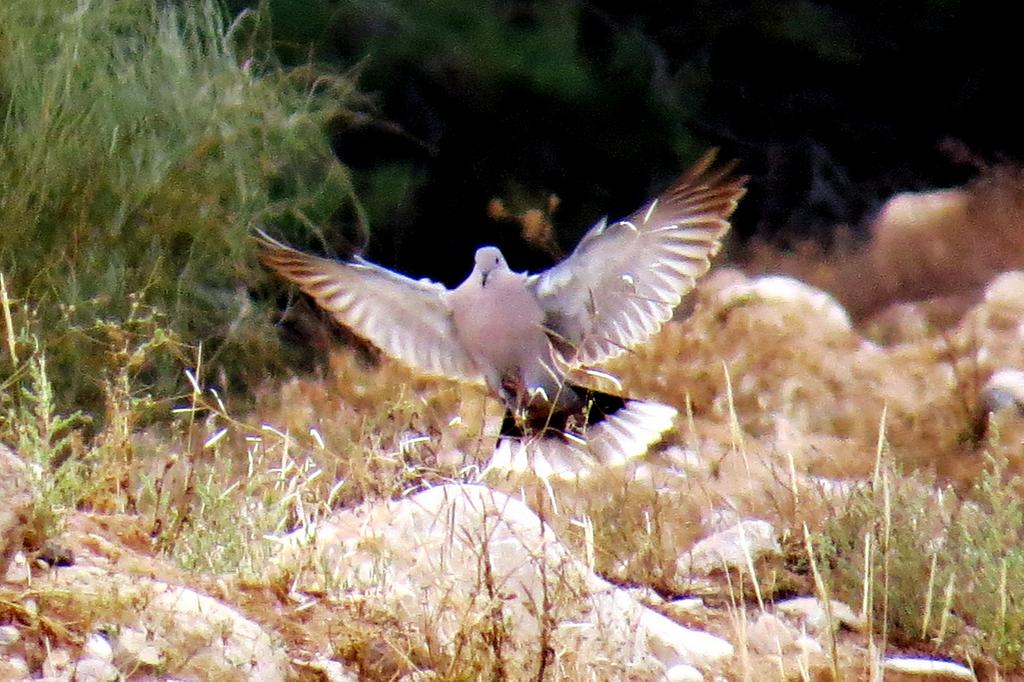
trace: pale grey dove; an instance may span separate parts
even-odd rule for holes
[[[296,284],[341,323],[372,342],[389,355],[422,372],[468,382],[483,382],[508,408],[490,469],[532,470],[539,476],[582,474],[595,464],[619,464],[642,454],[671,427],[677,411],[663,404],[624,398],[584,388],[569,380],[569,375],[634,348],[657,332],[698,278],[706,272],[730,223],[726,222],[744,191],[745,178],[730,178],[731,164],[714,170],[712,151],[660,196],[628,218],[608,225],[603,219],[586,234],[570,256],[545,272],[533,275],[511,271],[497,247],[479,248],[471,275],[453,291],[427,280],[413,280],[358,257],[337,261],[304,254],[259,233],[262,262]]]

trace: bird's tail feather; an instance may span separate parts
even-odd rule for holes
[[[569,387],[585,399],[586,408],[559,412],[548,409],[544,415],[527,413],[526,419],[507,412],[494,454],[485,471],[532,472],[540,478],[573,478],[584,476],[596,466],[619,466],[645,454],[673,424],[678,411],[661,403],[629,399],[573,386]]]

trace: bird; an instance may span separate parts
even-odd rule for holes
[[[427,279],[413,279],[354,255],[341,261],[307,254],[275,240],[260,229],[255,231],[262,263],[299,287],[338,322],[419,373],[483,385],[506,409],[492,458],[484,470],[531,471],[540,478],[584,476],[599,466],[620,465],[645,454],[673,425],[677,412],[672,406],[596,390],[585,385],[589,376],[608,376],[597,365],[639,347],[662,327],[700,276],[706,273],[729,227],[729,219],[745,191],[746,177],[733,175],[734,163],[715,165],[716,150],[711,150],[656,198],[626,218],[610,223],[604,218],[587,231],[570,255],[545,271],[534,274],[512,270],[498,247],[484,245],[475,252],[473,270],[454,290]]]

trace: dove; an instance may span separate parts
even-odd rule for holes
[[[606,375],[595,366],[637,348],[661,328],[699,277],[706,273],[729,227],[728,220],[745,191],[746,177],[732,177],[733,163],[716,167],[712,150],[659,196],[629,217],[611,223],[603,219],[591,228],[569,256],[546,271],[534,274],[512,270],[498,247],[478,248],[470,275],[453,290],[426,279],[415,280],[356,256],[339,261],[302,253],[257,230],[261,262],[297,286],[337,321],[400,362],[421,373],[484,385],[507,409],[488,470],[531,471],[541,478],[584,476],[596,466],[620,465],[644,454],[673,426],[677,411],[671,406],[595,390],[582,385],[588,375]]]

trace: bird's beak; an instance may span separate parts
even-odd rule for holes
[[[484,271],[481,275],[481,285],[482,287],[486,286],[487,280],[489,275],[489,271]]]

